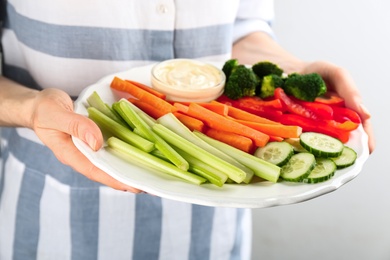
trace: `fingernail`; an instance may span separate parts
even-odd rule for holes
[[[91,133],[87,132],[85,138],[88,145],[94,150],[96,150],[96,146],[97,142],[93,135]]]

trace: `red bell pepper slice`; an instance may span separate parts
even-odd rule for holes
[[[278,122],[287,125],[297,125],[301,127],[304,132],[316,132],[326,134],[330,136],[334,137],[338,139],[344,143],[348,142],[350,135],[350,131],[348,131],[336,128],[327,122],[323,121],[318,121],[304,117],[299,115],[291,114],[284,114],[278,118]]]
[[[286,94],[282,88],[276,88],[274,92],[274,96],[281,101],[284,108],[289,112],[293,114],[299,115],[307,118],[315,120],[319,120],[320,118],[319,116],[310,109],[305,107],[297,102],[296,102]]]
[[[273,119],[278,117],[284,113],[279,109],[275,109],[275,107],[282,107],[280,100],[272,101],[257,100],[257,102],[252,101],[248,101],[248,99],[244,98],[233,100],[229,98],[224,95],[221,95],[217,100],[218,102],[238,108],[239,108],[250,113],[270,119]],[[265,101],[270,103],[266,103],[268,105],[264,105]],[[244,99],[244,101],[240,100]]]
[[[264,100],[258,97],[244,97],[239,99],[238,98],[237,102],[247,104],[248,106],[252,105],[256,107],[259,106],[272,108],[277,109],[279,110],[283,108],[281,101],[278,99],[276,99]]]
[[[353,110],[345,107],[341,107],[333,106],[334,116],[334,121],[335,119],[338,123],[339,122],[351,121],[357,124],[359,124],[361,123],[361,119],[359,115]]]
[[[344,99],[339,96],[336,92],[328,91],[327,92],[320,96],[316,98],[314,102],[330,105],[337,106],[345,106],[345,104]]]
[[[334,112],[332,106],[320,103],[315,102],[311,102],[299,100],[294,98],[295,99],[292,98],[294,101],[311,110],[312,111],[321,118],[324,119],[330,120],[333,119]]]

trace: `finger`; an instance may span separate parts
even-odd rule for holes
[[[39,125],[42,128],[50,129],[65,133],[72,136],[76,137],[88,144],[94,151],[98,150],[103,144],[103,137],[101,131],[94,121],[82,115],[77,114],[72,111],[61,110],[59,111],[55,111],[56,116],[50,118],[50,120],[46,120],[43,125]]]

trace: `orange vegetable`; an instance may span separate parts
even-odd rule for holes
[[[183,112],[181,113],[187,114],[189,107],[188,109],[188,105],[181,103],[176,102],[172,104],[174,105],[172,106],[176,107],[176,108],[178,112]]]
[[[284,138],[283,137],[275,136],[270,136],[270,140],[268,141],[275,141],[279,142],[284,140]]]
[[[188,115],[192,116],[201,120],[208,126],[215,129],[220,130],[226,131],[242,135],[252,139],[256,146],[262,147],[266,145],[269,140],[269,136],[268,135],[235,121],[207,109],[195,103],[190,103],[188,111]]]
[[[253,153],[254,149],[254,145],[252,140],[249,138],[238,134],[220,130],[218,130],[210,128],[204,133],[208,136],[214,139],[218,140],[236,148],[248,153]]]
[[[197,104],[214,112],[221,115],[226,116],[228,115],[228,106],[225,104],[218,102],[212,102],[208,103],[200,102],[202,103],[197,103]],[[179,103],[187,106],[189,106],[191,102],[181,102]]]
[[[157,90],[150,87],[139,82],[134,81],[130,80],[125,80],[127,81],[146,91],[160,98],[165,100],[166,99],[166,95],[158,91]]]
[[[174,112],[173,114],[175,115],[177,119],[181,122],[192,131],[196,130],[203,133],[205,132],[206,127],[202,121],[193,117],[183,114],[179,112]]]
[[[165,114],[160,110],[153,106],[148,103],[135,99],[129,98],[128,100],[143,111],[150,116],[155,119],[157,119]]]
[[[280,125],[272,124],[266,124],[241,120],[237,120],[237,122],[262,132],[268,135],[273,136],[287,138],[298,138],[302,132],[302,128],[298,126],[292,125],[288,125],[278,124]]]
[[[269,119],[256,115],[235,107],[226,105],[228,109],[228,116],[229,116],[236,119],[249,121],[261,123],[271,124],[275,124],[280,125],[280,123],[278,122],[273,121]],[[210,103],[217,103],[222,104],[217,101],[213,101]]]
[[[154,107],[159,110],[164,114],[177,111],[177,108],[176,108],[168,102],[164,100],[135,85],[128,81],[120,79],[121,78],[115,77],[114,78],[111,83],[110,87],[113,89],[120,91],[126,92],[133,96],[133,97],[142,101]]]

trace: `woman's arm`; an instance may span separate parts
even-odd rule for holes
[[[369,149],[371,153],[375,148],[375,142],[374,135],[370,119],[371,115],[362,103],[362,99],[358,90],[349,73],[344,69],[328,62],[319,61],[315,62],[304,62],[285,50],[267,34],[262,32],[255,32],[241,39],[234,44],[233,49],[232,57],[238,59],[241,64],[253,64],[261,60],[267,60],[279,65],[286,73],[298,72],[299,73],[306,73],[317,72],[323,77],[327,84],[329,89],[332,89],[345,99],[346,106],[356,111],[361,117],[363,126],[369,138]]]
[[[0,125],[12,127],[25,127],[33,129],[42,142],[50,149],[61,162],[72,167],[76,171],[81,173],[90,179],[104,184],[118,190],[128,191],[136,193],[141,192],[116,180],[92,164],[74,145],[71,136],[79,138],[85,142],[94,150],[98,150],[103,145],[103,138],[100,130],[96,124],[91,120],[84,116],[74,113],[73,108],[73,103],[69,95],[62,91],[57,89],[47,89],[40,91],[30,89],[23,86],[4,77],[0,76]]]

